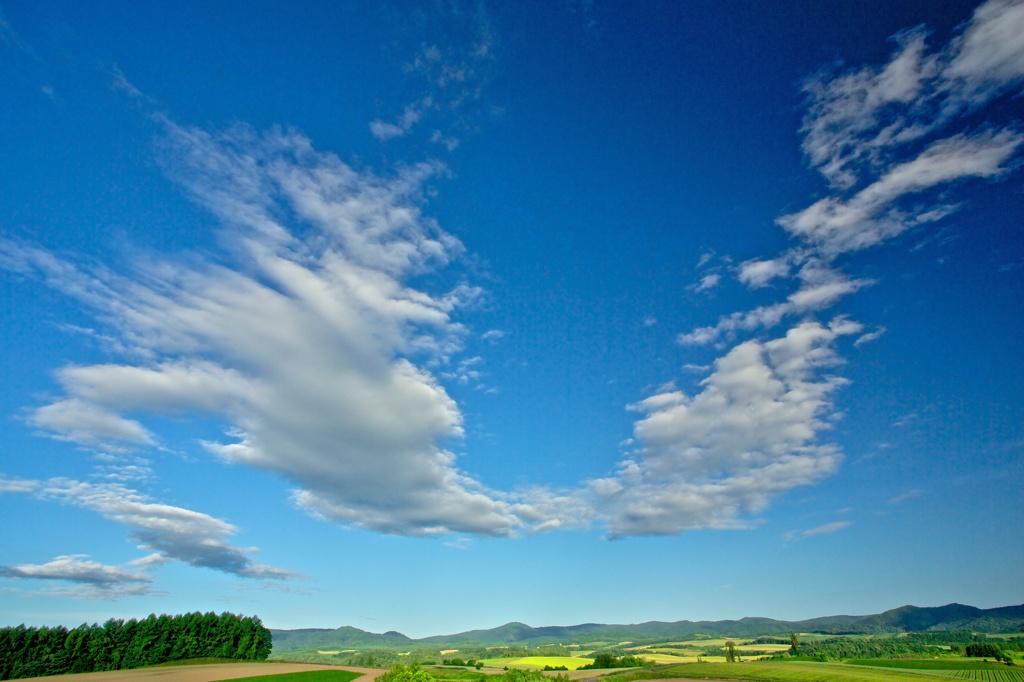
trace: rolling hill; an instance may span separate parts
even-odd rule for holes
[[[861,616],[837,615],[798,621],[785,621],[759,617],[748,617],[737,620],[664,622],[654,621],[638,624],[603,624],[591,623],[569,626],[532,627],[523,623],[513,622],[494,628],[414,639],[394,631],[376,634],[347,626],[333,629],[272,630],[274,647],[277,651],[318,648],[325,649],[406,648],[418,645],[479,646],[515,645],[526,646],[560,643],[584,644],[597,641],[630,641],[637,644],[690,639],[700,635],[747,637],[785,635],[790,631],[832,634],[872,634],[961,629],[992,633],[1024,632],[1024,605],[984,609],[958,604],[949,604],[941,607],[904,606],[878,614]]]

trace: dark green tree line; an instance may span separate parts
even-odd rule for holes
[[[257,616],[245,617],[229,613],[196,613],[181,615],[152,615],[142,620],[110,619],[103,624],[83,625],[70,630],[64,626],[29,628],[23,625],[0,629],[0,680],[73,673],[129,669],[186,659],[205,658],[262,661],[269,655],[272,644],[271,634]]]

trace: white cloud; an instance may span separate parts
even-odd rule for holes
[[[831,267],[818,258],[808,257],[798,272],[798,278],[801,282],[800,288],[788,296],[787,300],[724,316],[713,326],[703,327],[678,336],[678,342],[687,345],[702,345],[719,341],[724,337],[730,339],[737,332],[768,328],[778,325],[787,317],[803,315],[828,309],[844,297],[872,284],[872,280],[851,278],[844,273]]]
[[[698,293],[710,290],[715,288],[719,285],[721,277],[720,274],[712,273],[702,277],[698,283],[690,287],[693,292]]]
[[[837,189],[846,190],[891,163],[894,153],[941,129],[966,110],[977,109],[994,97],[1024,83],[1024,4],[1017,0],[991,0],[979,6],[959,34],[939,50],[929,51],[925,30],[909,30],[895,36],[897,47],[889,62],[879,67],[867,67],[845,73],[823,72],[807,82],[808,107],[804,123],[804,150],[811,162]]]
[[[370,123],[370,132],[382,142],[407,135],[429,114],[431,118],[440,120],[442,127],[432,129],[429,140],[451,151],[460,145],[458,132],[472,130],[475,126],[473,120],[487,110],[483,95],[489,80],[489,65],[493,58],[495,39],[485,7],[481,4],[465,7],[458,1],[419,14],[420,23],[437,22],[440,29],[432,34],[452,37],[450,44],[424,43],[414,59],[406,65],[405,70],[413,84],[409,87],[421,89],[421,94],[403,108],[402,113],[389,120],[377,119]]]
[[[798,286],[784,300],[733,313],[678,337],[680,344],[732,343],[738,334],[771,327],[792,316],[820,313],[873,281],[845,274],[835,263],[841,255],[873,247],[909,230],[940,220],[958,208],[936,192],[968,178],[997,179],[1013,168],[1024,138],[1017,128],[990,123],[946,130],[964,111],[975,112],[991,98],[1023,83],[1024,71],[1024,3],[989,0],[945,49],[929,53],[924,31],[910,31],[897,36],[898,47],[888,64],[839,74],[824,72],[806,82],[807,110],[803,128],[805,154],[836,191],[803,210],[778,218],[778,224],[801,243],[774,258],[754,257],[737,266],[737,279],[754,290],[779,279],[797,279]],[[810,321],[793,328],[784,340],[741,342],[719,359],[699,394],[691,397],[680,391],[661,392],[633,406],[647,415],[635,424],[636,437],[645,444],[640,457],[624,461],[617,475],[594,482],[594,493],[603,503],[613,535],[672,533],[695,527],[735,527],[765,506],[772,496],[832,473],[839,462],[838,450],[815,440],[836,414],[830,396],[844,380],[815,372],[839,360],[831,345],[839,335],[858,334],[857,347],[881,337],[884,327],[862,335],[863,325],[838,317],[828,329]],[[834,532],[850,524],[839,522],[788,535],[792,539]],[[911,414],[893,424],[903,427],[917,417]]]
[[[429,165],[401,168],[390,178],[355,171],[332,155],[316,152],[298,132],[276,130],[260,135],[242,127],[216,135],[167,123],[165,160],[172,175],[200,202],[223,220],[231,260],[219,265],[188,258],[139,261],[126,273],[82,269],[41,250],[5,241],[0,247],[8,266],[40,273],[49,283],[88,304],[130,351],[132,362],[66,367],[56,374],[66,396],[32,412],[32,422],[60,437],[87,445],[146,446],[156,441],[145,420],[197,412],[223,420],[228,439],[203,444],[216,457],[281,474],[297,486],[293,500],[312,513],[348,525],[396,534],[425,535],[453,532],[506,536],[522,525],[507,500],[459,471],[444,442],[462,436],[462,414],[425,364],[445,364],[460,348],[465,331],[450,316],[480,291],[464,284],[437,295],[409,287],[406,279],[442,266],[461,253],[461,244],[421,213],[418,203],[422,185],[439,168]],[[468,378],[472,368],[456,369]]]
[[[149,583],[151,579],[147,574],[130,572],[120,567],[105,565],[89,560],[86,555],[62,555],[43,565],[24,564],[15,566],[0,567],[0,575],[5,577],[53,580],[63,580],[75,582],[102,585],[120,583]]]
[[[905,427],[914,424],[919,420],[919,416],[917,412],[910,412],[899,417],[893,422],[892,426],[899,428]]]
[[[832,258],[840,254],[870,247],[919,225],[935,221],[949,214],[955,207],[944,205],[904,205],[900,199],[949,182],[970,177],[988,178],[1003,174],[1007,169],[1005,164],[1024,142],[1024,135],[1008,130],[991,130],[972,135],[956,135],[931,144],[913,160],[892,166],[877,180],[847,200],[831,197],[822,199],[800,212],[781,217],[778,222],[787,232],[806,241],[827,257]]]
[[[738,268],[738,278],[740,282],[751,288],[758,288],[766,286],[774,279],[788,276],[791,269],[790,259],[787,254],[778,258],[766,260],[758,259],[751,259],[740,264]]]
[[[812,164],[838,189],[848,189],[857,183],[859,172],[864,168],[872,168],[883,162],[884,151],[893,145],[905,144],[924,135],[935,125],[935,121],[919,121],[912,105],[921,95],[927,81],[939,71],[936,58],[926,54],[925,34],[913,30],[898,36],[898,48],[888,64],[880,68],[868,67],[842,75],[825,72],[805,83],[808,105],[803,127],[804,137],[803,148]]]
[[[8,479],[0,474],[0,493],[27,493],[36,491],[39,487],[39,482],[30,480],[18,479]]]
[[[796,486],[809,484],[833,472],[842,458],[834,446],[816,443],[818,434],[829,427],[824,417],[832,407],[832,394],[846,381],[822,372],[841,361],[831,346],[838,337],[859,332],[860,326],[838,317],[828,328],[816,322],[804,322],[790,329],[784,337],[765,342],[751,340],[738,345],[716,361],[714,372],[702,382],[702,390],[693,397],[671,386],[631,407],[645,415],[634,426],[635,438],[643,444],[640,456],[624,460],[615,476],[590,482],[597,508],[607,517],[611,536],[679,533],[692,528],[736,528],[750,525],[744,518],[765,508],[772,498]]]
[[[101,564],[91,560],[85,555],[62,555],[45,564],[24,564],[13,566],[0,567],[0,577],[64,582],[71,583],[72,587],[48,589],[41,592],[43,596],[68,597],[89,600],[114,600],[130,596],[139,596],[151,591],[151,578],[148,574],[129,571],[120,567]]]
[[[29,420],[31,424],[51,431],[54,438],[109,449],[120,449],[112,443],[118,442],[140,445],[152,445],[153,441],[148,431],[136,421],[123,418],[99,406],[86,403],[76,399],[69,399],[50,404],[35,410]]]
[[[982,103],[1009,87],[1020,84],[1024,76],[1024,4],[1018,0],[991,0],[978,7],[962,35],[953,41],[950,52],[953,56],[941,74],[952,96],[964,101],[967,106]]]
[[[64,502],[100,513],[104,518],[128,526],[139,547],[170,560],[180,561],[195,567],[209,568],[243,577],[278,579],[296,577],[295,573],[256,562],[247,554],[255,550],[238,548],[224,541],[238,530],[231,524],[203,513],[152,501],[143,494],[117,483],[95,484],[60,478],[47,480],[39,489],[37,495],[42,499]],[[143,565],[151,565],[159,561],[153,557],[147,557]]]
[[[789,532],[784,535],[785,539],[790,540],[798,540],[803,539],[817,535],[834,533],[838,531],[853,525],[850,521],[840,521],[826,524],[810,529],[802,531],[793,531]]]
[[[407,134],[422,117],[425,111],[433,107],[433,100],[429,95],[420,100],[412,103],[405,107],[402,114],[393,122],[386,122],[379,119],[370,122],[371,133],[380,140],[384,141]]]
[[[887,330],[885,326],[879,326],[876,330],[862,335],[857,338],[854,343],[854,347],[859,347],[864,344],[872,342],[878,339],[885,334]]]
[[[906,501],[920,496],[924,494],[924,491],[920,489],[911,489],[888,500],[887,503],[890,505],[896,505],[901,504]]]

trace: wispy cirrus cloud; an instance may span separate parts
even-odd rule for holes
[[[371,133],[382,142],[409,135],[418,125],[432,124],[432,129],[427,139],[451,151],[460,145],[460,136],[475,126],[474,120],[487,106],[484,100],[484,91],[490,79],[489,74],[496,39],[486,9],[482,3],[464,6],[458,1],[444,7],[436,6],[434,18],[420,17],[426,21],[438,21],[444,24],[444,33],[455,38],[447,43],[431,42],[424,44],[413,59],[405,65],[407,77],[421,93],[406,105],[400,114],[374,119],[369,125]]]

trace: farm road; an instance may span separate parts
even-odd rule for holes
[[[215,682],[254,676],[323,670],[346,670],[363,674],[352,682],[371,682],[386,671],[382,669],[331,666],[311,664],[287,663],[228,663],[188,666],[174,666],[103,672],[83,673],[71,675],[27,678],[21,682],[53,682],[57,680],[71,682]]]

